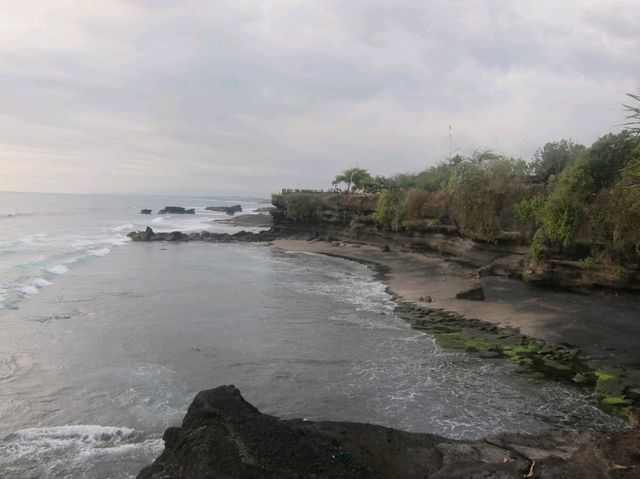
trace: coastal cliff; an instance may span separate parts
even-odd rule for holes
[[[548,251],[544,259],[535,260],[532,256],[533,227],[529,224],[523,223],[512,217],[503,221],[505,228],[492,235],[491,240],[485,240],[466,234],[450,217],[446,203],[427,208],[424,218],[407,222],[394,229],[386,227],[375,219],[378,197],[374,195],[358,195],[334,193],[289,193],[273,195],[272,202],[277,208],[271,212],[274,219],[273,231],[280,236],[302,239],[318,239],[357,242],[417,252],[431,252],[478,269],[478,275],[495,275],[519,278],[536,283],[580,290],[589,290],[593,288],[640,291],[640,265],[633,263],[622,264],[610,261],[599,263],[583,260],[591,248],[600,246],[592,238],[586,236],[571,247],[556,251]]]
[[[411,433],[369,424],[334,422],[315,422],[297,419],[284,420],[261,413],[243,398],[239,390],[233,386],[223,386],[200,392],[193,401],[180,427],[168,428],[164,435],[165,449],[157,459],[139,473],[138,479],[216,478],[341,479],[415,479],[427,477],[434,479],[449,479],[478,477],[511,478],[535,477],[541,479],[565,478],[598,479],[604,477],[628,478],[637,477],[639,462],[640,430],[603,433],[580,432],[568,430],[552,431],[539,435],[501,434],[476,441],[457,441],[430,434]]]

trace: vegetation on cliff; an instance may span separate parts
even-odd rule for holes
[[[634,104],[625,106],[629,114],[625,130],[604,135],[589,147],[565,139],[548,143],[537,150],[530,161],[490,151],[475,151],[467,156],[458,155],[418,173],[402,173],[389,177],[373,176],[364,168],[355,167],[344,171],[333,181],[334,187],[345,183],[346,191],[326,194],[298,193],[274,197],[274,204],[281,206],[289,220],[298,221],[313,218],[338,218],[348,222],[350,215],[362,215],[359,219],[390,231],[410,233],[449,230],[472,239],[486,242],[517,241],[531,246],[531,267],[554,257],[577,262],[588,268],[606,264],[623,277],[630,270],[640,270],[640,95],[629,94]]]

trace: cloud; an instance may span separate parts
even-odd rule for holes
[[[194,194],[239,193],[266,194],[281,187],[326,187],[337,172],[356,163],[380,174],[423,169],[448,155],[448,125],[453,125],[454,150],[466,152],[479,146],[529,158],[537,146],[566,136],[588,144],[623,121],[624,92],[635,91],[640,81],[640,35],[635,27],[640,19],[640,6],[635,0],[558,2],[496,1],[353,1],[349,0],[303,1],[124,1],[102,2],[63,0],[47,2],[25,0],[0,6],[0,158],[0,190],[100,192],[144,192]]]

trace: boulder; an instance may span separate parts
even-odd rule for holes
[[[141,209],[140,214],[150,215],[152,213],[152,209]]]
[[[482,287],[477,287],[462,291],[456,294],[456,298],[477,301],[481,301],[485,300],[484,292]]]
[[[195,208],[187,209],[183,207],[175,206],[166,206],[166,207],[162,209],[157,213],[160,214],[195,214]]]
[[[238,204],[239,205],[227,206],[210,206],[205,208],[205,210],[211,211],[222,212],[226,213],[228,215],[233,215],[238,212],[242,212],[242,206]]]
[[[149,226],[143,231],[132,232],[127,235],[131,240],[136,242],[143,241],[153,241],[155,234],[153,230]]]
[[[165,449],[157,459],[138,474],[138,479],[216,478],[309,479],[430,479],[509,478],[537,477],[549,479],[571,478],[592,479],[610,476],[612,464],[624,465],[632,475],[619,472],[619,477],[631,477],[640,467],[640,430],[597,432],[581,432],[570,430],[551,430],[536,435],[503,433],[478,441],[459,441],[424,433],[412,433],[370,424],[339,422],[317,422],[295,419],[285,420],[263,414],[243,398],[239,390],[232,385],[199,392],[190,406],[181,426],[168,428],[163,437]]]

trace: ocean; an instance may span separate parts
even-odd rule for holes
[[[264,412],[290,418],[358,421],[470,440],[501,431],[535,432],[558,425],[588,428],[620,428],[624,423],[598,410],[594,397],[570,386],[537,381],[518,375],[515,366],[504,360],[487,360],[462,352],[441,349],[431,337],[413,330],[394,314],[394,301],[372,272],[363,265],[337,258],[288,252],[263,244],[131,243],[125,235],[133,229],[233,232],[240,230],[220,223],[226,214],[206,211],[205,207],[240,203],[247,214],[269,204],[259,199],[0,193],[0,478],[129,478],[160,454],[164,428],[178,424],[198,390],[234,383],[247,399]],[[196,215],[155,215],[156,210],[168,204],[196,209]],[[141,208],[154,208],[153,215],[140,215]]]

